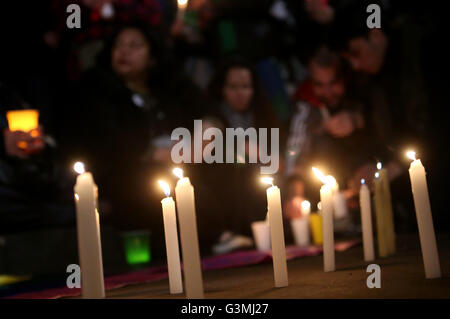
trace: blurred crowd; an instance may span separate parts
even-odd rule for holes
[[[314,209],[318,201],[320,183],[311,173],[311,166],[320,166],[336,178],[345,195],[351,219],[358,220],[358,194],[362,177],[371,185],[378,161],[388,168],[392,188],[397,231],[409,230],[415,219],[413,211],[404,150],[413,146],[431,171],[432,191],[441,185],[437,177],[447,160],[445,123],[439,111],[446,102],[443,65],[447,59],[439,47],[445,36],[437,8],[391,1],[331,0],[189,0],[185,9],[174,0],[40,0],[25,4],[20,1],[1,5],[1,17],[0,91],[0,234],[45,227],[74,226],[73,187],[76,177],[71,167],[75,161],[82,161],[93,174],[99,188],[101,219],[120,230],[151,229],[154,247],[163,247],[163,231],[160,201],[164,195],[156,186],[157,179],[164,178],[174,186],[171,131],[179,126],[193,129],[194,119],[202,119],[204,128],[280,128],[280,168],[275,178],[282,191],[285,220],[302,216],[299,199],[310,199]],[[251,236],[250,222],[265,219],[267,206],[264,187],[258,183],[259,164],[241,164],[237,158],[234,164],[186,164],[182,167],[195,185],[198,226],[202,249],[209,251],[226,233],[238,236]],[[6,111],[30,108],[40,110],[39,128],[31,132],[9,131]],[[381,28],[369,29],[366,24],[368,3],[378,3],[381,9]],[[75,2],[81,7],[81,28],[68,29],[66,7]]]

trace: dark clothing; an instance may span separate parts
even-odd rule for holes
[[[311,167],[319,165],[327,168],[328,173],[334,176],[342,187],[345,187],[348,180],[353,174],[356,169],[367,162],[376,162],[386,151],[385,147],[379,143],[379,139],[370,129],[370,119],[365,120],[365,127],[356,130],[349,136],[342,138],[336,138],[327,133],[323,127],[323,123],[324,119],[320,109],[305,102],[297,102],[297,109],[292,118],[288,141],[286,158],[286,175],[299,175],[305,180],[313,182],[311,178]],[[362,104],[346,97],[335,109],[326,111],[332,116],[337,113],[342,111],[363,112]]]
[[[153,186],[162,175],[171,177],[172,161],[162,162],[154,160],[154,151],[158,149],[170,149],[171,143],[170,137],[173,129],[180,126],[189,127],[193,125],[193,120],[197,115],[196,111],[200,103],[194,87],[181,77],[176,77],[167,70],[163,75],[155,72],[149,84],[149,94],[140,94],[129,89],[112,72],[97,69],[87,73],[82,81],[80,99],[73,111],[75,116],[68,125],[67,139],[71,148],[67,150],[68,159],[85,161],[87,169],[92,172],[99,189],[99,197],[110,202],[112,209],[111,219],[115,227],[123,230],[138,229],[150,229],[152,234],[152,244],[155,248],[155,257],[163,256],[163,231],[161,205],[160,201],[164,196],[161,190]]]
[[[196,197],[199,209],[197,211],[199,215],[199,236],[210,240],[203,242],[209,246],[204,249],[210,249],[212,244],[217,242],[220,235],[225,231],[230,231],[237,234],[252,236],[251,227],[252,222],[265,219],[267,211],[266,187],[259,182],[261,174],[260,170],[261,164],[248,162],[248,156],[245,164],[235,156],[235,163],[227,163],[197,164],[191,168],[193,178],[199,190]],[[224,156],[226,155],[225,142],[225,129],[242,127],[243,129],[254,128],[258,131],[259,128],[268,128],[268,144],[269,152],[271,151],[270,140],[270,128],[280,128],[280,140],[283,140],[282,127],[275,116],[262,105],[259,105],[260,109],[253,108],[246,112],[234,112],[228,105],[221,103],[214,108],[202,119],[223,131],[224,143]]]
[[[32,155],[25,159],[10,157],[5,151],[3,131],[9,127],[6,118],[6,111],[15,109],[32,108],[12,90],[0,82],[0,233],[23,231],[45,227],[74,226],[74,214],[72,198],[70,193],[70,203],[63,192],[61,183],[63,179],[57,159],[54,146],[47,145],[41,153]]]

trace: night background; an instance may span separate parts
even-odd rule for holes
[[[100,221],[105,277],[166,264],[163,217],[160,202],[165,196],[155,181],[162,178],[170,184],[173,194],[177,179],[171,172],[174,167],[181,167],[194,184],[199,243],[202,257],[254,249],[251,223],[266,219],[267,203],[265,188],[260,182],[260,163],[248,164],[249,151],[246,147],[247,163],[207,164],[174,164],[171,157],[171,132],[178,127],[186,127],[193,133],[194,120],[201,119],[204,127],[231,128],[279,128],[279,171],[273,176],[281,191],[286,246],[295,244],[289,221],[305,216],[299,203],[304,200],[311,201],[311,212],[316,213],[321,184],[310,169],[316,165],[336,178],[346,203],[347,216],[335,221],[335,235],[338,240],[361,238],[359,195],[362,178],[374,193],[373,179],[379,161],[388,171],[392,200],[393,217],[400,250],[408,240],[419,250],[417,224],[408,169],[411,162],[404,154],[412,148],[425,167],[434,224],[439,248],[448,250],[438,241],[449,242],[450,218],[448,210],[448,166],[450,162],[448,108],[449,60],[446,44],[449,29],[443,2],[330,0],[189,0],[185,9],[174,0],[41,0],[37,1],[1,1],[0,9],[0,297],[65,285],[66,265],[78,263],[74,187],[77,177],[72,164],[81,160],[98,184]],[[22,109],[39,110],[39,127],[27,132],[11,130],[6,113]],[[366,24],[368,4],[377,3],[381,9],[381,28],[369,29]],[[81,28],[68,28],[66,7],[73,3],[81,7]],[[144,260],[133,260],[131,240],[143,240]],[[12,276],[18,280],[2,281],[7,276]]]

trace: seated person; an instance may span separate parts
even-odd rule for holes
[[[385,161],[388,169],[393,195],[395,213],[405,221],[397,226],[415,225],[414,214],[410,213],[413,209],[407,170],[409,162],[405,157],[405,151],[410,148],[414,148],[431,167],[443,167],[441,152],[444,134],[438,133],[432,129],[429,113],[433,110],[424,77],[423,61],[422,57],[424,36],[416,34],[417,26],[408,19],[396,24],[392,24],[381,15],[381,28],[370,29],[362,25],[355,17],[366,9],[363,3],[358,3],[352,7],[353,13],[344,18],[337,19],[334,29],[336,33],[335,39],[338,45],[339,52],[349,63],[351,67],[355,72],[355,90],[359,95],[366,108],[367,116],[373,119],[372,129],[379,138],[380,142],[387,147],[390,151]],[[439,174],[432,174],[435,178],[440,179]],[[430,181],[430,185],[436,184]]]
[[[260,165],[256,163],[249,163],[249,157],[253,148],[248,146],[250,141],[246,138],[246,151],[245,158],[240,158],[237,154],[233,163],[195,165],[199,176],[198,183],[207,185],[213,196],[205,200],[211,204],[209,230],[214,241],[218,240],[220,235],[225,233],[222,239],[228,242],[233,238],[252,237],[251,226],[252,222],[265,219],[267,210],[267,200],[264,186],[260,184]],[[221,129],[225,138],[225,128],[241,128],[245,130],[249,128],[268,128],[268,134],[270,134],[270,128],[282,128],[263,94],[255,71],[251,64],[241,58],[235,57],[224,62],[217,71],[209,87],[210,98],[212,107],[203,118],[203,129],[214,127]],[[224,143],[224,157],[226,152]],[[279,138],[282,139],[282,131]],[[270,145],[270,135],[268,140]],[[249,242],[244,240],[244,244]],[[231,235],[227,236],[228,231]]]
[[[62,202],[60,179],[57,174],[57,169],[54,140],[50,136],[46,136],[42,124],[36,129],[29,132],[17,131],[10,131],[6,116],[7,111],[12,110],[34,108],[27,104],[10,88],[0,82],[0,234],[50,227],[74,225],[74,213],[73,206]]]
[[[67,127],[72,127],[67,134],[71,144],[70,157],[71,161],[82,160],[93,174],[99,188],[99,197],[110,200],[111,208],[111,220],[114,226],[120,230],[150,229],[152,236],[153,257],[165,257],[161,206],[160,202],[164,195],[157,185],[157,179],[166,176],[172,177],[171,171],[174,166],[171,161],[170,152],[172,143],[170,136],[173,129],[180,126],[192,125],[196,110],[199,105],[197,89],[168,65],[163,65],[163,55],[156,37],[143,25],[132,23],[120,27],[111,39],[110,43],[99,58],[99,65],[86,74],[81,82],[81,98],[74,111],[77,115]]]
[[[295,196],[312,198],[317,202],[319,193],[318,188],[311,189],[313,185],[319,186],[320,182],[312,174],[312,166],[323,167],[326,173],[334,176],[348,199],[358,194],[361,177],[370,182],[373,178],[377,161],[386,151],[377,141],[368,128],[370,121],[365,116],[363,105],[351,96],[347,89],[349,76],[345,66],[337,54],[331,51],[326,47],[320,47],[310,60],[309,64],[311,93],[302,96],[311,97],[309,101],[303,100],[296,103],[297,108],[292,118],[288,140],[286,160],[286,174],[289,178],[288,190],[290,199],[286,201],[285,212],[289,218],[298,216],[298,212],[292,200]]]

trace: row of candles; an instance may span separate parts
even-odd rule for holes
[[[172,171],[179,179],[175,187],[176,203],[170,195],[170,186],[164,181],[158,181],[166,196],[161,202],[163,214],[170,292],[174,294],[183,292],[183,288],[178,240],[177,215],[179,227],[186,294],[187,298],[204,298],[204,292],[197,229],[194,188],[188,177],[183,176],[183,171],[178,167]],[[79,251],[82,274],[82,293],[84,298],[104,298],[104,290],[98,208],[98,191],[91,173],[85,171],[82,163],[78,162],[73,167],[79,174],[74,190],[76,203]],[[409,171],[417,219],[426,278],[441,278],[441,273],[429,198],[425,170],[420,160],[415,158],[415,152],[407,152],[412,161]],[[266,190],[268,207],[267,220],[270,227],[270,233],[275,287],[288,287],[288,277],[280,189],[275,185],[272,177],[262,177],[261,181],[271,186]],[[375,178],[375,202],[379,256],[384,257],[395,253],[395,236],[389,187],[386,170],[379,165]],[[337,208],[335,197],[339,194],[339,186],[332,176],[325,176],[319,169],[312,169],[323,184],[320,190],[323,244],[323,256],[324,272],[335,271],[334,226],[334,218]],[[371,261],[375,259],[372,225],[370,192],[364,180],[361,181],[360,198],[364,260]],[[306,210],[310,210],[310,205],[303,205]]]
[[[183,292],[178,242],[177,217],[178,213],[186,292],[187,298],[203,298],[203,286],[196,220],[194,188],[188,177],[184,177],[181,169],[177,168],[172,172],[179,178],[175,189],[176,203],[170,195],[170,187],[166,182],[158,181],[167,196],[162,201],[170,290],[171,294]],[[76,208],[79,255],[82,272],[82,293],[84,298],[104,298],[104,287],[98,204],[98,189],[91,173],[85,171],[83,163],[77,162],[73,167],[79,175],[74,188]],[[413,150],[406,154],[412,160],[409,170],[426,278],[441,278],[441,272],[430,204],[425,169]],[[335,271],[333,215],[339,217],[346,214],[345,199],[339,191],[339,185],[331,175],[325,176],[319,169],[313,168],[314,172],[324,185],[320,189],[322,220],[324,271]],[[268,212],[274,272],[275,287],[283,287],[288,285],[288,280],[281,203],[280,189],[273,184],[273,177],[263,177],[262,182],[272,185],[267,189]],[[384,257],[395,253],[395,237],[389,181],[386,170],[378,163],[374,181],[375,191],[374,199],[375,205],[379,256]],[[365,261],[372,261],[375,257],[373,241],[370,192],[363,179],[360,191],[360,203],[364,257]],[[17,110],[6,112],[10,131],[33,132],[38,126],[39,111],[35,110]],[[309,212],[310,207],[309,203],[304,203],[303,210]]]

